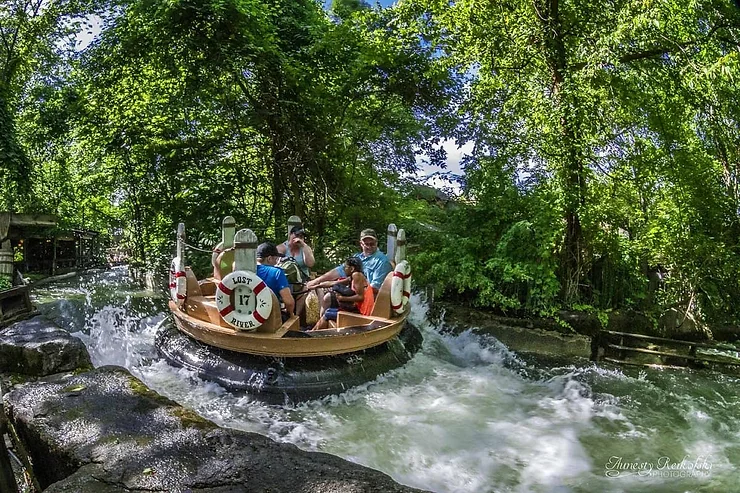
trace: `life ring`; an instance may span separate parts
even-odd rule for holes
[[[177,303],[182,302],[186,297],[187,281],[183,263],[181,257],[175,257],[171,263],[169,274],[169,284],[171,299]]]
[[[391,286],[391,306],[395,313],[400,314],[404,311],[409,301],[411,286],[411,268],[409,263],[405,259],[396,266],[394,271]]]
[[[223,319],[230,325],[238,329],[248,331],[255,330],[264,323],[271,313],[272,309],[272,293],[265,283],[255,273],[248,271],[235,271],[225,276],[217,285],[215,298],[218,311]]]

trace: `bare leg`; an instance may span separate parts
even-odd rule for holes
[[[321,330],[326,328],[328,324],[328,321],[322,316],[319,320],[314,326],[311,330]]]
[[[326,292],[326,293],[321,299],[320,297],[321,303],[321,309],[320,314],[323,318],[323,316],[327,308],[331,306],[332,293],[330,292]]]
[[[316,288],[316,292],[321,305],[321,313],[323,314],[324,310],[330,306],[331,298],[326,299],[328,294],[329,296],[331,291],[327,291],[323,288]]]

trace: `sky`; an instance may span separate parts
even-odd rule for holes
[[[377,0],[379,1],[371,0],[365,0],[368,4],[373,5],[378,4],[384,7],[388,7],[394,4],[396,0]],[[332,0],[325,0],[324,3],[324,7],[327,9],[331,6]]]

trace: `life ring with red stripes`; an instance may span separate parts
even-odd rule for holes
[[[391,286],[391,305],[394,312],[400,315],[404,311],[409,301],[411,288],[411,268],[409,262],[403,259],[396,267],[394,271]]]
[[[179,257],[175,257],[171,262],[169,274],[169,282],[170,294],[173,301],[179,304],[185,300],[187,284],[186,275],[182,259]]]
[[[218,311],[225,322],[239,330],[248,331],[254,331],[263,324],[271,314],[272,308],[272,293],[265,283],[255,273],[248,271],[235,271],[225,276],[217,285],[215,299]]]

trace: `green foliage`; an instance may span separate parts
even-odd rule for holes
[[[12,286],[12,281],[10,277],[4,275],[0,275],[0,291],[10,289]]]
[[[658,313],[670,306],[689,307],[709,321],[740,322],[739,250],[740,238],[740,105],[736,105],[740,12],[721,2],[560,2],[549,0],[499,2],[408,0],[386,10],[353,0],[333,2],[330,16],[313,0],[178,0],[172,1],[136,0],[107,4],[102,32],[86,50],[75,54],[64,40],[96,5],[76,2],[12,2],[0,8],[2,37],[17,33],[18,44],[0,42],[0,209],[59,214],[65,225],[120,233],[140,265],[161,269],[172,258],[176,223],[186,222],[189,244],[208,249],[220,241],[219,221],[228,214],[262,238],[282,241],[288,215],[303,217],[321,269],[331,267],[356,248],[358,231],[368,226],[382,232],[391,221],[407,229],[417,285],[433,284],[450,297],[510,313],[553,314],[562,308],[589,310],[603,319],[610,309],[629,308]],[[475,144],[463,161],[457,197],[450,201],[414,182],[421,161],[444,166],[444,140]],[[201,273],[209,270],[209,253],[187,253]],[[661,282],[647,282],[656,271],[665,274]]]
[[[440,225],[449,247],[419,256],[435,281],[467,294],[479,304],[544,312],[558,306],[587,308],[598,313],[614,308],[635,308],[660,311],[670,306],[690,307],[708,320],[740,320],[740,311],[729,301],[737,295],[738,193],[738,111],[732,88],[738,73],[737,39],[740,14],[729,6],[709,1],[695,2],[690,6],[673,2],[562,3],[548,0],[482,3],[468,0],[451,4],[420,0],[397,7],[402,19],[425,19],[423,34],[439,51],[447,66],[468,78],[467,89],[459,93],[457,140],[475,142],[474,151],[465,163],[464,202],[460,216],[477,218],[477,228],[458,216],[458,223]],[[518,208],[499,202],[514,181],[521,197]],[[646,277],[657,268],[670,273],[658,287],[650,287]],[[478,227],[491,235],[485,249],[477,235]]]

